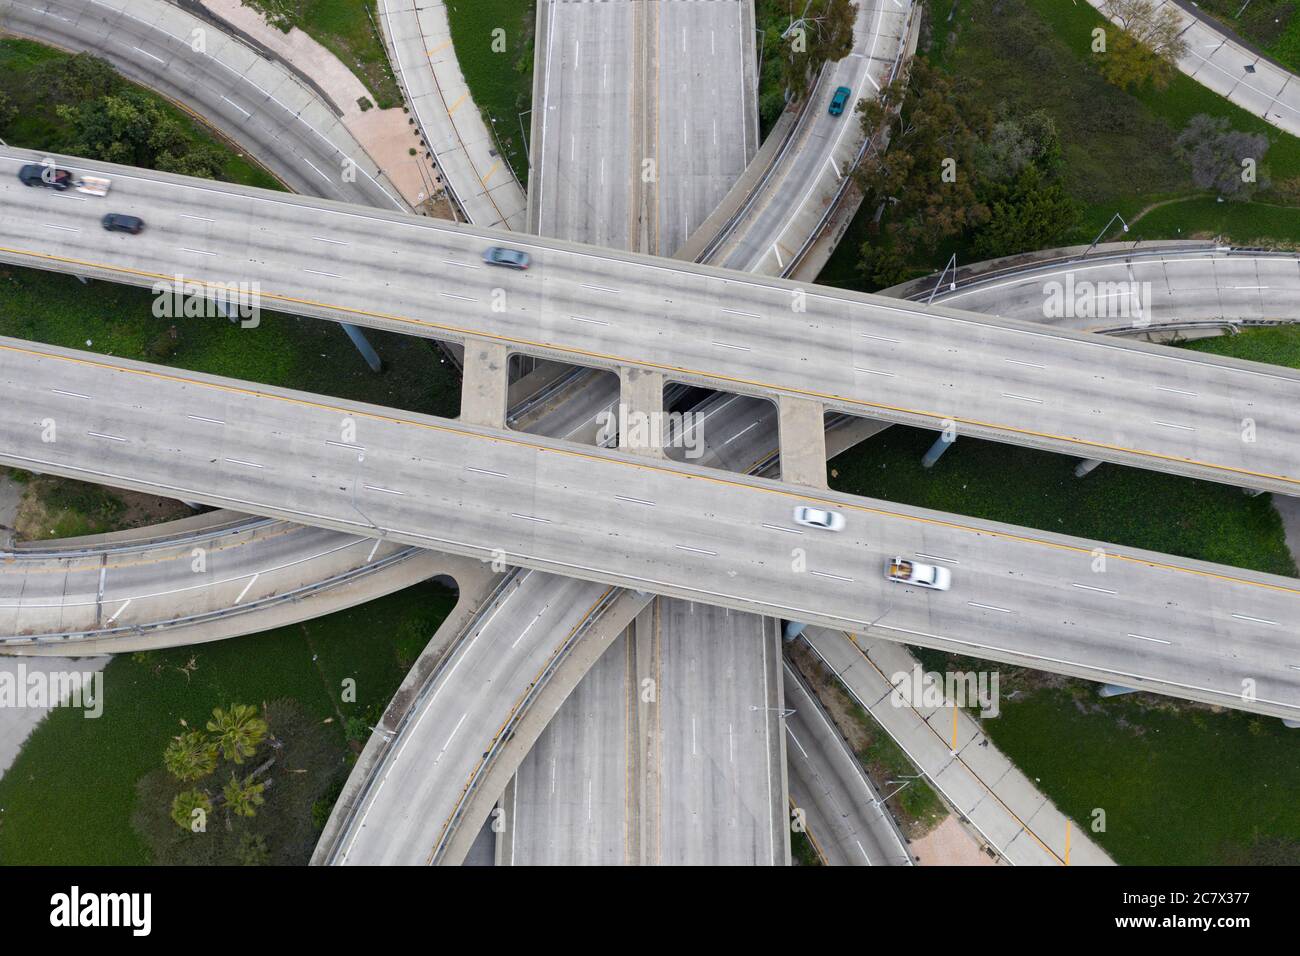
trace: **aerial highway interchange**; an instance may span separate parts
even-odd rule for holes
[[[418,691],[375,732],[316,850],[315,863],[461,863],[493,806],[480,839],[506,864],[791,862],[786,802],[809,805],[823,861],[850,865],[911,864],[905,840],[828,716],[780,650],[801,629],[892,641],[1300,722],[1300,580],[827,491],[827,456],[897,423],[1286,495],[1300,492],[1300,372],[1135,341],[1130,332],[1174,324],[1268,322],[1294,313],[1300,293],[1295,256],[1201,245],[1116,253],[1093,249],[885,298],[783,279],[823,232],[816,195],[835,193],[860,145],[823,110],[807,112],[755,188],[754,76],[748,2],[664,5],[539,3],[536,149],[525,236],[499,227],[523,223],[462,179],[458,206],[490,221],[451,223],[409,214],[377,170],[359,186],[287,194],[0,146],[0,261],[134,286],[251,284],[264,306],[309,317],[415,335],[464,348],[464,396],[458,421],[0,337],[0,462],[258,516],[108,550],[139,569],[106,575],[92,546],[8,556],[0,570],[0,651],[47,653],[68,639],[119,651],[144,646],[146,628],[185,644],[326,612],[440,573],[457,578],[464,558],[514,568],[432,655]],[[853,53],[818,79],[816,97],[843,82],[860,98],[905,65],[910,4],[861,3]],[[678,447],[639,453],[596,437],[601,416],[625,408],[658,414],[688,388],[715,390],[696,407],[702,458]],[[1064,280],[1155,285],[1150,312],[1116,322],[1044,315],[1043,283]],[[102,199],[24,185],[15,173],[34,162],[112,178],[112,208],[149,224],[140,236],[101,233]],[[1070,852],[1001,802],[987,847],[1007,862],[1068,863]],[[679,252],[730,188],[748,176],[755,191],[704,254]],[[196,582],[182,567],[193,534],[229,542],[238,563]],[[5,4],[9,29],[57,32],[92,47],[98,31],[75,17],[22,14]],[[949,570],[952,588],[903,586],[885,574],[895,554]],[[706,89],[734,89],[741,110],[687,113],[678,132],[661,114]],[[530,390],[510,372],[510,355],[574,370]],[[663,705],[639,709],[628,687],[667,666]],[[808,504],[844,517],[840,534],[799,525],[790,514]],[[486,247],[527,252],[530,269],[511,273],[483,261]],[[392,41],[408,51],[406,88],[419,83],[415,35]],[[385,30],[420,28],[406,9],[385,11]],[[655,154],[663,180],[640,177],[635,154]],[[725,807],[726,825],[698,815],[704,804]],[[1086,862],[1110,862],[1085,842]]]

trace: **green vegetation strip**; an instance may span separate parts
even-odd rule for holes
[[[528,161],[524,130],[529,127],[530,117],[526,114],[531,108],[535,21],[535,0],[447,0],[446,8],[457,60],[474,100],[521,183],[526,186]]]
[[[454,604],[454,597],[439,585],[423,584],[350,610],[261,634],[186,648],[115,657],[104,671],[104,712],[98,719],[86,719],[80,710],[57,709],[34,731],[11,769],[0,781],[0,860],[7,864],[76,865],[142,864],[154,861],[158,848],[177,853],[169,841],[153,846],[132,826],[133,813],[168,812],[177,784],[164,793],[155,778],[150,789],[162,808],[138,806],[137,785],[162,767],[162,752],[172,737],[188,729],[201,729],[213,707],[238,702],[292,701],[310,726],[325,727],[325,747],[314,741],[296,801],[270,787],[256,832],[265,834],[273,862],[304,864],[317,834],[300,830],[295,821],[312,820],[312,804],[338,787],[354,760],[348,737],[361,744],[422,649]],[[356,681],[356,702],[343,702],[345,677]],[[288,831],[298,834],[296,843],[280,839]],[[156,836],[172,836],[165,827]],[[210,830],[223,826],[214,818]]]

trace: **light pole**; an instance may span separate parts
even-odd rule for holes
[[[1085,252],[1085,256],[1094,249],[1109,230],[1111,226],[1117,219],[1121,222],[1124,234],[1129,232],[1129,226],[1120,213],[1116,212],[1093,241],[1089,248]]]
[[[954,253],[946,264],[929,296],[927,300],[927,305],[931,304],[938,290],[949,270],[951,268],[953,272],[953,279],[949,284],[949,291],[955,291],[957,286],[957,269],[956,265],[957,261],[956,253]]]

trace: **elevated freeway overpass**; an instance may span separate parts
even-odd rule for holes
[[[1300,665],[1296,626],[1300,581],[915,509],[481,427],[6,339],[0,341],[0,459],[9,465],[126,487],[661,594],[857,632],[1292,719],[1300,713]],[[894,553],[928,558],[952,567],[956,586],[946,594],[920,591],[886,582],[883,564]],[[802,501],[844,510],[850,529],[838,535],[805,533],[789,521],[791,508]],[[338,437],[349,420],[358,426],[353,442]]]
[[[180,273],[196,281],[256,281],[264,304],[305,314],[483,346],[613,369],[637,369],[698,385],[925,427],[951,427],[959,433],[1282,493],[1300,489],[1300,423],[1289,411],[1300,405],[1300,372],[821,288],[541,239],[509,240],[532,255],[536,266],[523,274],[484,267],[479,253],[499,238],[492,231],[96,163],[68,163],[115,177],[112,208],[142,216],[151,225],[142,236],[103,236],[96,219],[107,204],[22,186],[11,173],[36,153],[0,151],[0,260],[152,287]],[[489,410],[491,419],[504,419],[504,398]],[[1258,441],[1241,438],[1248,421]],[[1001,385],[986,387],[993,368]]]

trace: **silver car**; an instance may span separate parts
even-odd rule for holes
[[[801,525],[836,532],[842,530],[845,524],[845,517],[839,512],[808,506],[799,506],[794,509],[793,517],[795,522]]]
[[[491,247],[483,253],[483,259],[487,264],[522,270],[528,269],[530,264],[530,256],[524,252],[503,247]]]

